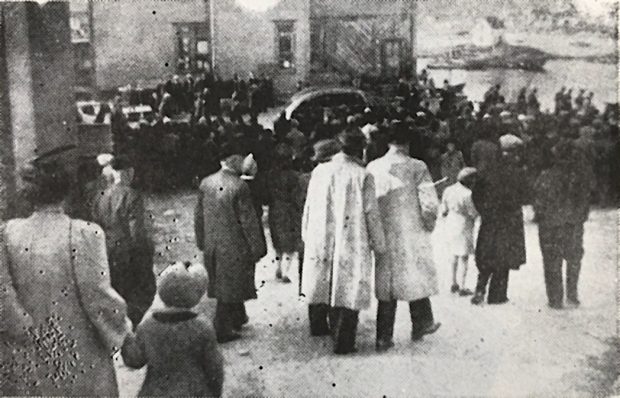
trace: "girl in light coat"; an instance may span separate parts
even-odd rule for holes
[[[474,254],[474,226],[478,213],[473,203],[471,188],[475,182],[477,172],[475,168],[468,167],[461,170],[457,177],[458,182],[448,187],[444,192],[440,208],[441,213],[445,219],[448,236],[446,248],[447,252],[451,255],[453,260],[452,275],[452,286],[451,291],[455,293],[459,292],[461,296],[471,295],[472,291],[466,288],[466,279],[468,268],[469,255]],[[459,287],[457,280],[457,276],[459,264],[462,272],[462,283]]]

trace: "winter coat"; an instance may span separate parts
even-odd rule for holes
[[[301,238],[301,221],[303,208],[298,207],[299,177],[295,171],[291,170],[275,170],[268,176],[267,183],[269,194],[269,208],[268,221],[273,245],[277,253],[291,253],[297,251],[299,247]]]
[[[522,208],[527,199],[528,191],[525,174],[517,167],[501,160],[494,169],[488,170],[477,182],[472,193],[473,202],[481,217],[481,222],[476,245],[476,264],[479,269],[517,269],[526,262],[524,226]]]
[[[147,365],[146,377],[138,394],[140,396],[199,397],[216,397],[221,395],[223,378],[223,358],[218,348],[215,333],[209,321],[188,310],[150,312],[136,329],[136,334],[128,339],[122,350],[123,361],[129,366],[136,369]]]
[[[131,324],[127,318],[125,302],[110,285],[104,233],[98,226],[70,218],[61,212],[49,211],[36,211],[28,219],[15,219],[8,222],[2,234],[3,241],[0,247],[0,280],[2,287],[0,305],[0,352],[6,372],[0,381],[0,392],[7,395],[74,396],[118,396],[118,390],[112,357],[113,349],[120,348],[126,335],[131,329]],[[31,327],[29,335],[23,335],[26,327]]]
[[[102,227],[105,233],[112,285],[121,295],[127,303],[129,315],[134,323],[138,324],[143,315],[149,308],[154,298],[156,290],[155,277],[153,271],[153,259],[154,247],[150,233],[146,225],[144,203],[141,195],[135,190],[128,186],[121,183],[111,184],[96,196],[91,207],[91,219]]]
[[[377,255],[375,275],[375,290],[377,299],[384,301],[396,300],[413,301],[432,296],[438,292],[437,276],[433,258],[430,234],[424,228],[421,213],[421,197],[418,185],[432,182],[430,174],[424,162],[411,158],[407,154],[391,148],[386,155],[370,163],[367,168],[375,180],[380,215],[386,242],[386,251]],[[437,197],[434,193],[435,209],[437,208]]]
[[[253,205],[249,186],[237,175],[228,169],[223,169],[204,179],[201,184],[195,214],[195,230],[197,246],[204,252],[204,261],[209,277],[208,295],[225,303],[237,303],[256,298],[255,280],[255,265],[266,253],[266,246],[259,222]]]
[[[575,184],[579,189],[572,198],[562,185],[562,181],[566,178],[566,171],[558,167],[553,167],[550,169],[543,171],[536,181],[534,189],[535,194],[534,199],[534,207],[536,214],[538,223],[545,226],[556,227],[569,224],[572,225],[579,225],[584,223],[588,219],[590,196],[590,180],[586,178],[584,174],[577,174]]]
[[[342,307],[354,310],[369,308],[371,297],[371,283],[373,259],[372,252],[384,252],[385,243],[375,191],[374,180],[358,160],[339,152],[331,161],[318,165],[313,172],[309,183],[302,221],[302,238],[305,244],[302,283],[302,291],[310,304],[328,304],[334,307]]]
[[[471,158],[472,166],[476,168],[478,172],[482,174],[489,170],[493,169],[497,164],[500,154],[500,149],[498,144],[488,140],[476,140],[472,146],[471,151]]]

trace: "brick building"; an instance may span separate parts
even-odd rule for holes
[[[74,7],[73,19],[82,18],[87,23],[92,52],[82,51],[78,56],[90,57],[94,76],[93,85],[102,91],[130,84],[149,87],[170,74],[198,73],[202,70],[211,69],[224,80],[236,74],[246,80],[250,74],[271,76],[278,93],[284,95],[293,91],[298,81],[313,81],[322,75],[397,74],[412,67],[413,56],[415,0],[274,0],[254,2],[250,0],[182,0],[176,1],[146,0],[141,2],[125,1],[89,1],[88,17],[84,17],[84,8]],[[73,25],[80,25],[76,20]]]

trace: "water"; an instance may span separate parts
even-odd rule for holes
[[[442,87],[444,79],[448,79],[452,85],[466,83],[464,92],[472,101],[481,101],[484,94],[491,85],[502,84],[501,92],[505,97],[507,102],[516,102],[519,90],[524,87],[538,88],[538,97],[542,109],[554,110],[554,94],[563,86],[573,89],[573,99],[581,87],[594,93],[593,104],[602,111],[606,103],[613,103],[618,102],[618,73],[615,65],[589,62],[578,60],[553,60],[545,63],[545,73],[537,73],[517,70],[493,69],[482,71],[453,70],[439,69],[428,70],[437,87]],[[418,70],[420,71],[428,65],[431,59],[418,59]]]

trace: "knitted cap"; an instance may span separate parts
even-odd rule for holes
[[[208,279],[206,271],[202,264],[193,264],[189,262],[182,263],[178,262],[166,268],[161,274],[158,281],[158,292],[163,303],[170,307],[191,308],[197,305],[206,291],[207,287]]]

